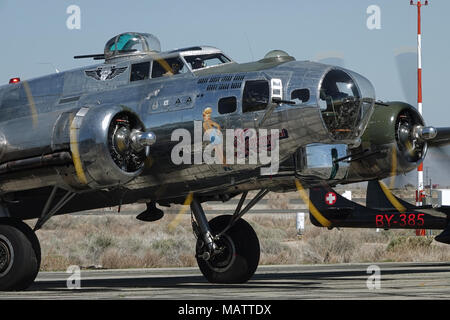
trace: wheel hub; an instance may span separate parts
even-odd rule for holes
[[[212,255],[207,261],[211,269],[212,269],[218,272],[223,272],[227,270],[229,266],[231,266],[235,258],[235,247],[233,241],[226,235],[224,235],[215,241],[216,245],[220,248],[219,251]]]
[[[8,244],[2,239],[0,237],[0,276],[7,270],[11,262],[11,252],[10,252]]]

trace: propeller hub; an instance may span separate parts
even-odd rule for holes
[[[134,150],[139,151],[146,147],[148,147],[152,145],[156,142],[156,137],[154,133],[152,132],[142,132],[138,130],[133,130],[130,135],[130,136],[132,143],[131,145]]]
[[[130,145],[130,131],[128,127],[122,126],[116,132],[114,136],[114,141],[116,149],[120,154],[123,154],[129,149]]]
[[[437,129],[431,126],[426,127],[418,125],[414,127],[414,134],[416,138],[424,140],[429,140],[434,139],[437,135]]]
[[[143,132],[141,131],[143,127],[135,116],[127,113],[119,113],[111,122],[109,132],[109,144],[111,157],[119,168],[126,172],[135,172],[144,166],[145,159],[149,154],[149,146],[156,138],[152,140],[155,135],[152,133]]]
[[[398,115],[396,127],[396,137],[399,149],[408,162],[418,162],[424,157],[427,147],[427,140],[433,138],[437,131],[432,127],[425,127],[419,116],[415,111],[409,110],[404,110]]]

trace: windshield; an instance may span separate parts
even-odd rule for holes
[[[227,58],[227,57],[220,53],[216,53],[212,54],[199,55],[189,56],[184,56],[184,58],[190,65],[193,71],[194,70],[210,67],[218,65],[225,63],[231,62],[231,60]]]

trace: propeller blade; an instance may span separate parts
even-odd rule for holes
[[[432,139],[428,140],[428,145],[431,147],[437,147],[446,145],[450,144],[450,127],[443,127],[439,128],[435,128],[437,132],[436,136]]]
[[[450,173],[448,169],[450,160],[450,146],[442,146],[440,147],[434,147],[429,149],[427,157],[427,166],[431,167],[436,173],[440,173],[439,174],[442,179],[446,175],[450,177]]]
[[[449,186],[450,176],[449,164],[450,162],[450,146],[442,146],[440,147],[435,147],[429,148],[426,159],[425,164],[425,172],[428,173],[428,179],[432,179],[432,184],[438,184],[442,186]],[[427,180],[425,184],[430,184]]]
[[[345,62],[342,54],[338,52],[329,52],[327,53],[323,53],[317,54],[313,60],[324,64],[332,65],[341,67],[345,67]]]
[[[397,150],[395,147],[391,149],[390,159],[391,157],[391,173],[392,175],[388,178],[384,179],[383,181],[387,187],[391,190],[405,187],[406,185],[411,183],[409,178],[407,174],[402,174],[398,172],[397,167],[398,166],[397,161]],[[408,150],[409,153],[409,147],[407,150]]]
[[[417,102],[417,56],[416,49],[410,48],[405,48],[401,49],[396,49],[395,60],[401,84],[406,101],[411,105],[416,106]]]

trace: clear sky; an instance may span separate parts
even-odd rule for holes
[[[205,0],[176,1],[140,0],[121,1],[111,0],[45,0],[35,1],[13,0],[0,0],[0,21],[2,33],[2,58],[0,62],[0,73],[4,82],[14,76],[29,78],[44,75],[55,71],[50,63],[60,70],[91,64],[91,60],[74,61],[73,56],[78,54],[101,53],[105,42],[116,34],[127,31],[151,32],[160,39],[163,49],[170,49],[201,44],[219,47],[239,63],[261,58],[271,49],[283,49],[299,60],[312,60],[325,55],[339,55],[344,58],[345,66],[358,72],[370,79],[374,84],[378,98],[388,100],[405,100],[394,58],[397,49],[416,48],[416,8],[409,5],[409,0],[318,0],[314,1],[286,0],[229,0],[225,1]],[[447,97],[447,76],[450,72],[448,60],[450,41],[448,34],[450,27],[450,1],[440,0],[430,0],[430,6],[423,8],[423,80],[424,114],[428,123],[444,126],[449,124],[447,115],[450,104]],[[66,21],[70,16],[65,12],[70,5],[78,5],[81,10],[81,29],[67,29]],[[379,5],[381,29],[368,30],[366,22],[370,15],[365,12],[370,5]]]
[[[180,1],[176,0],[131,0],[127,1],[107,0],[45,0],[35,1],[13,0],[0,0],[0,20],[2,35],[0,69],[1,81],[7,83],[8,79],[15,76],[28,79],[54,72],[54,66],[61,71],[84,65],[93,64],[93,60],[74,60],[73,55],[96,53],[102,53],[105,42],[115,35],[126,31],[149,32],[158,37],[164,50],[196,45],[211,45],[221,49],[239,63],[262,58],[271,49],[283,49],[298,60],[311,60],[326,56],[342,56],[346,67],[360,73],[373,82],[379,100],[406,100],[395,62],[395,55],[398,50],[416,49],[416,39],[417,8],[409,5],[409,0],[309,0],[229,0],[225,1],[207,0]],[[423,37],[423,86],[424,116],[428,124],[439,126],[450,126],[450,106],[447,76],[450,72],[449,54],[450,50],[450,18],[450,0],[430,0],[430,5],[422,9]],[[81,11],[81,29],[67,29],[66,22],[70,15],[65,12],[70,5],[78,5]],[[366,20],[372,15],[365,12],[370,5],[377,5],[380,9],[380,29],[369,30]],[[416,82],[415,77],[409,81]]]

